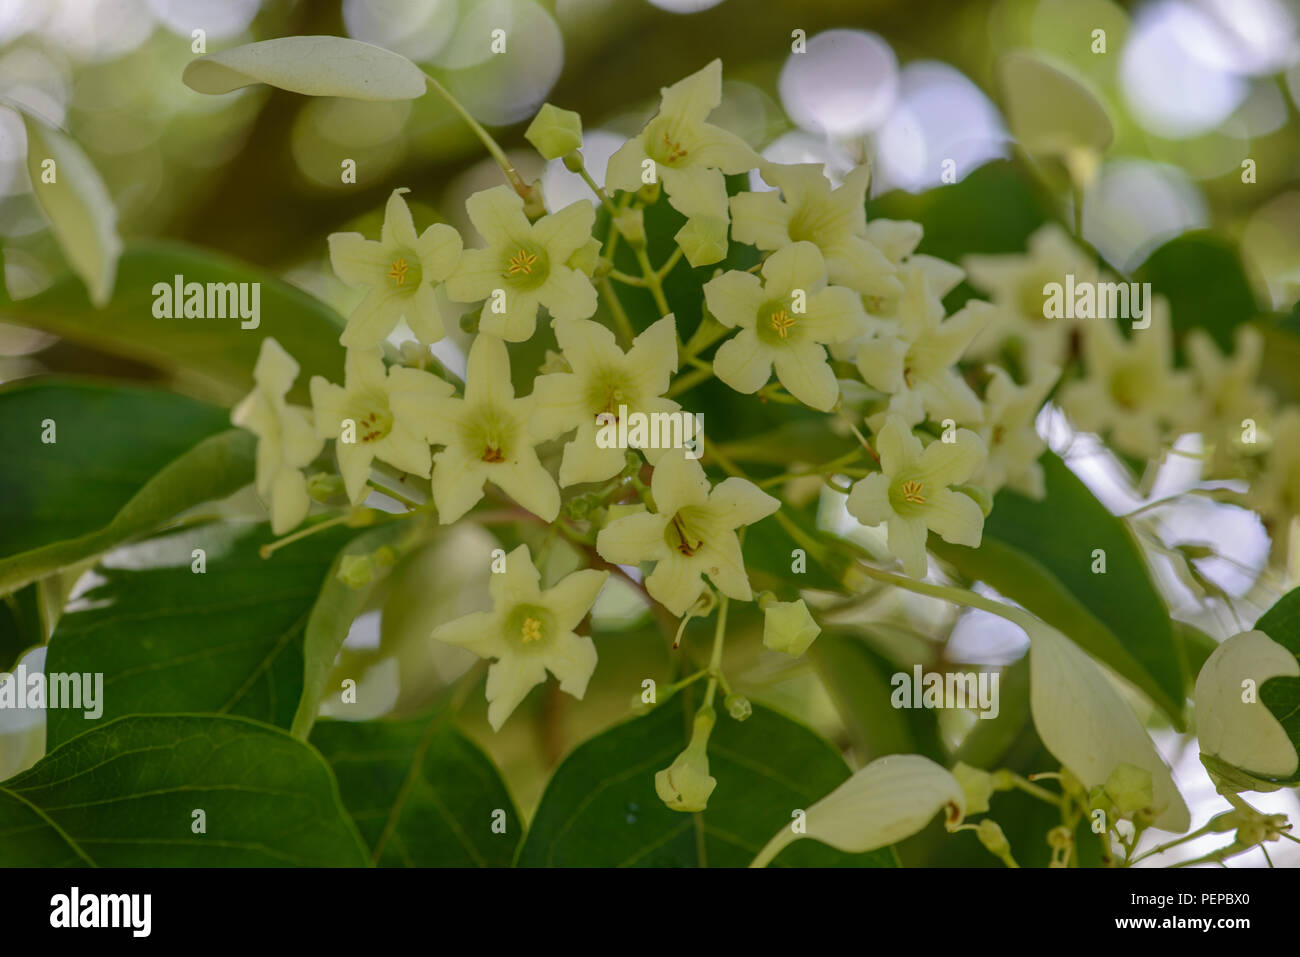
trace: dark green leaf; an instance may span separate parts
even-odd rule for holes
[[[1064,633],[1083,648],[1140,688],[1166,713],[1177,728],[1182,729],[1187,677],[1182,657],[1175,642],[1169,613],[1156,589],[1136,541],[1122,521],[1110,513],[1056,455],[1049,452],[1042,457],[1047,495],[1039,502],[1006,490],[998,496],[984,529],[983,542],[978,550],[945,544],[932,535],[931,548],[972,580],[982,580]],[[1094,549],[1105,550],[1106,573],[1092,573]]]
[[[510,866],[522,834],[522,823],[502,779],[489,757],[441,716],[407,721],[322,721],[312,730],[311,740],[335,771],[345,806],[371,850],[371,858],[378,866]]]
[[[300,363],[302,373],[291,394],[292,401],[307,402],[307,380],[316,373],[341,382],[344,351],[337,341],[344,322],[332,309],[292,285],[237,260],[177,242],[152,240],[129,243],[119,262],[113,297],[101,311],[93,308],[80,281],[69,273],[37,296],[17,301],[0,301],[0,320],[38,328],[111,354],[148,363],[177,374],[216,399],[232,403],[253,388],[252,371],[263,339],[271,335]],[[258,283],[260,321],[256,328],[242,329],[239,316],[224,318],[156,318],[154,284],[173,284],[177,275],[185,282],[208,283]]]
[[[0,593],[4,593],[157,526],[189,507],[228,495],[252,481],[255,442],[249,433],[230,428],[227,411],[183,396],[160,391],[102,383],[42,380],[19,383],[0,392],[0,448],[4,448],[8,467],[0,471],[0,526],[6,530],[0,542]],[[56,442],[42,442],[48,423]]]
[[[0,785],[0,835],[0,864],[7,866],[65,866],[78,858],[102,866],[360,866],[366,863],[364,848],[342,805],[332,774],[316,751],[279,730],[245,719],[226,716],[159,715],[130,717],[103,723],[53,750],[34,767]],[[196,810],[204,811],[206,832],[195,834]]]
[[[1300,751],[1300,677],[1278,676],[1265,681],[1259,688],[1259,699],[1278,720],[1294,746]],[[1289,592],[1277,601],[1255,624],[1255,629],[1262,632],[1300,659],[1300,587]],[[1299,771],[1290,781],[1300,781]],[[1269,781],[1282,779],[1262,778]]]
[[[1257,302],[1235,243],[1208,231],[1184,233],[1159,247],[1135,273],[1135,281],[1151,283],[1153,293],[1167,297],[1171,306],[1174,329],[1183,333],[1197,327],[1208,333],[1223,351],[1233,351],[1233,335],[1236,327],[1254,318],[1258,312]]]
[[[40,607],[39,583],[35,582],[0,598],[0,672],[9,671],[28,649],[44,643],[45,638],[45,627]]]
[[[576,748],[554,773],[520,852],[519,866],[745,866],[780,828],[790,823],[792,811],[808,807],[850,776],[846,763],[829,744],[800,724],[757,704],[750,719],[742,723],[720,714],[709,744],[710,773],[718,780],[707,810],[696,816],[670,810],[656,797],[654,773],[669,766],[688,741],[686,701],[667,701],[647,715],[619,725]],[[849,856],[811,840],[796,841],[778,856],[773,866],[894,866],[890,849]]]
[[[277,550],[269,559],[260,558],[258,548],[272,540],[268,524],[222,524],[187,527],[120,549],[94,571],[103,581],[71,604],[51,637],[46,665],[48,672],[104,674],[104,719],[132,714],[170,712],[241,714],[285,728],[292,722],[303,686],[303,633],[336,553],[357,532],[345,526],[334,527]],[[81,711],[51,708],[47,716],[47,741],[52,748],[88,728]],[[194,549],[205,551],[206,573],[194,573]]]

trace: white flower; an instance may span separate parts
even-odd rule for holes
[[[619,473],[625,465],[625,452],[618,448],[601,448],[597,443],[598,416],[618,416],[624,406],[627,413],[652,414],[675,412],[680,408],[677,403],[662,397],[677,366],[677,342],[674,316],[666,316],[639,335],[626,353],[619,349],[612,332],[600,324],[585,320],[557,321],[554,325],[557,341],[573,372],[543,375],[535,379],[533,397],[538,433],[557,436],[576,429],[576,437],[566,444],[560,468],[560,485],[608,480]],[[657,461],[663,449],[642,449],[649,463]]]
[[[1296,774],[1300,759],[1284,728],[1270,710],[1258,698],[1258,690],[1271,678],[1281,676],[1300,677],[1300,661],[1286,648],[1258,630],[1236,634],[1222,643],[1208,657],[1197,678],[1194,695],[1197,734],[1202,752],[1258,777],[1271,778],[1289,778]],[[1243,687],[1248,679],[1253,682],[1257,693],[1247,700]]]
[[[706,575],[728,597],[747,601],[753,598],[735,529],[753,523],[775,512],[781,503],[744,479],[731,477],[711,489],[700,463],[675,452],[663,455],[655,467],[650,484],[657,512],[638,512],[610,522],[597,536],[597,549],[602,558],[616,564],[634,565],[647,560],[657,564],[645,581],[650,596],[679,616],[685,613],[705,589],[700,575]]]
[[[523,200],[508,186],[500,186],[472,194],[465,204],[470,219],[487,244],[487,248],[466,250],[455,273],[446,281],[449,296],[460,303],[484,300],[479,329],[510,342],[526,341],[534,334],[539,304],[557,319],[583,319],[595,313],[598,299],[588,276],[578,267],[588,256],[595,213],[589,200],[580,200],[531,224],[525,214]]]
[[[899,304],[896,329],[867,338],[858,346],[857,366],[866,383],[890,396],[888,411],[900,415],[909,425],[921,422],[928,412],[937,422],[948,417],[959,423],[979,423],[983,409],[977,396],[954,367],[988,319],[992,306],[974,299],[945,321],[943,305],[921,269],[910,265],[901,271],[904,295]]]
[[[656,773],[654,781],[657,795],[672,810],[690,813],[706,810],[708,799],[716,786],[716,779],[709,774],[707,743],[716,719],[713,709],[709,707],[697,712],[694,718],[691,738],[686,749],[678,755],[670,766]]]
[[[462,516],[482,498],[485,481],[493,483],[522,506],[548,522],[556,520],[561,500],[554,478],[540,463],[534,447],[552,436],[538,431],[533,398],[515,398],[506,344],[491,335],[480,334],[475,340],[468,356],[465,398],[446,397],[431,401],[425,405],[424,436],[431,444],[446,446],[433,457],[432,493],[441,524],[449,524]]]
[[[1203,432],[1214,445],[1211,474],[1216,477],[1227,477],[1233,474],[1239,459],[1257,451],[1258,446],[1242,442],[1247,420],[1254,423],[1258,432],[1271,417],[1274,406],[1273,394],[1257,384],[1264,345],[1262,334],[1252,326],[1239,326],[1235,334],[1235,349],[1230,357],[1221,353],[1208,333],[1200,329],[1191,330],[1186,337],[1185,348],[1195,385],[1196,402],[1189,406],[1190,415],[1183,421],[1186,427]]]
[[[1024,345],[1026,362],[1063,365],[1067,356],[1070,335],[1078,325],[1079,320],[1045,317],[1046,286],[1052,282],[1064,287],[1067,275],[1073,275],[1076,283],[1098,281],[1099,272],[1096,263],[1080,249],[1059,224],[1047,223],[1028,238],[1026,254],[969,255],[961,261],[972,285],[988,294],[997,308],[989,325],[972,344],[971,356],[994,357],[1008,340],[1018,340]]]
[[[978,430],[989,450],[988,459],[973,481],[992,495],[1005,486],[1033,499],[1041,499],[1045,493],[1043,471],[1039,460],[1047,445],[1035,428],[1036,419],[1048,394],[1059,378],[1060,370],[1055,366],[1037,365],[1032,370],[1029,382],[1022,386],[1015,384],[1005,370],[996,366],[986,367],[991,377],[985,398],[984,421]]]
[[[843,342],[860,336],[866,324],[859,296],[850,289],[826,284],[825,264],[816,246],[805,241],[783,247],[766,260],[761,270],[763,279],[745,272],[729,271],[705,284],[704,293],[710,310],[722,325],[741,328],[738,334],[721,345],[712,362],[717,378],[741,393],[754,393],[769,381],[774,366],[779,381],[795,398],[816,409],[829,412],[839,395],[839,386],[827,361],[824,343]]]
[[[597,663],[597,653],[591,637],[575,635],[575,630],[590,609],[610,573],[588,569],[574,572],[543,592],[539,587],[540,575],[532,561],[527,545],[520,545],[506,557],[506,571],[492,574],[489,586],[494,605],[492,612],[474,612],[439,626],[431,634],[435,640],[464,647],[483,658],[495,659],[488,673],[486,696],[489,703],[488,718],[493,729],[498,731],[529,691],[544,680],[548,670],[559,680],[561,690],[581,700]]]
[[[887,524],[889,549],[902,563],[906,574],[923,578],[927,569],[926,544],[927,530],[933,530],[949,543],[979,547],[985,516],[974,499],[949,487],[967,481],[983,463],[987,451],[978,434],[965,429],[958,430],[952,443],[935,440],[925,448],[902,419],[891,415],[877,436],[877,450],[882,471],[868,475],[853,485],[846,504],[849,512],[863,525]]]
[[[317,437],[336,439],[335,451],[348,495],[354,505],[364,500],[371,463],[376,458],[397,468],[427,478],[430,471],[430,450],[422,435],[422,416],[429,403],[454,391],[449,384],[426,372],[401,366],[385,369],[379,349],[352,349],[347,352],[344,387],[333,384],[321,376],[313,376],[310,385]]]
[[[784,826],[759,853],[750,867],[766,866],[789,844],[802,837],[812,838],[847,853],[862,853],[895,844],[922,830],[941,809],[949,831],[960,824],[966,813],[966,797],[960,784],[952,774],[931,760],[920,755],[902,754],[879,758],[862,768],[806,811],[806,832],[796,832],[791,824]]]
[[[1192,398],[1188,375],[1173,370],[1172,339],[1168,301],[1159,297],[1153,302],[1150,327],[1133,331],[1129,340],[1124,339],[1115,320],[1093,319],[1082,328],[1086,378],[1068,383],[1062,391],[1060,405],[1079,429],[1108,435],[1115,449],[1142,458],[1158,457],[1165,430],[1185,418],[1185,408]]]
[[[349,317],[340,341],[346,348],[377,346],[404,316],[416,337],[425,344],[439,341],[445,334],[443,313],[434,287],[451,275],[461,257],[462,241],[455,229],[445,224],[434,224],[417,236],[411,214],[402,195],[407,189],[395,189],[388,200],[380,241],[367,240],[358,232],[332,233],[328,238],[332,269],[345,283],[370,289],[366,296]]]
[[[259,498],[269,507],[272,530],[276,535],[283,535],[299,525],[307,515],[310,505],[306,479],[302,471],[321,451],[324,442],[316,436],[307,410],[286,404],[285,396],[299,373],[299,364],[272,338],[264,338],[253,373],[255,388],[232,412],[232,423],[254,433],[258,438],[255,485]]]
[[[733,238],[766,251],[777,250],[794,242],[807,241],[815,244],[824,257],[830,282],[868,295],[885,297],[900,295],[902,287],[895,277],[896,266],[866,237],[865,197],[870,177],[869,166],[861,165],[848,174],[840,187],[832,190],[820,164],[777,165],[768,163],[759,168],[764,179],[781,191],[743,192],[730,199]]]

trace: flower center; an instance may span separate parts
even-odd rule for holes
[[[505,636],[516,641],[521,649],[529,650],[542,648],[556,631],[555,619],[548,609],[540,605],[528,604],[521,604],[514,607],[507,617],[504,627]]]
[[[384,397],[378,394],[368,394],[360,397],[354,406],[351,417],[355,423],[357,443],[369,444],[382,440],[392,431],[393,417]]]
[[[470,453],[483,462],[493,464],[504,463],[512,457],[519,424],[506,410],[493,405],[481,405],[464,422],[461,435],[464,446]]]
[[[704,544],[702,538],[692,532],[682,511],[678,511],[665,529],[665,541],[669,548],[688,558],[697,553]]]
[[[771,327],[775,330],[779,338],[783,339],[787,338],[790,329],[795,324],[795,320],[790,316],[784,308],[770,315],[769,319]]]
[[[902,483],[900,487],[900,491],[904,500],[909,503],[918,505],[925,504],[926,500],[923,494],[924,488],[923,484],[916,480],[909,480]]]
[[[639,392],[634,386],[632,380],[618,369],[606,368],[595,373],[588,381],[585,397],[588,408],[593,409],[596,415],[609,414],[617,421],[620,404],[632,409],[638,405]]]
[[[505,256],[502,266],[502,277],[517,289],[531,290],[543,284],[549,275],[549,260],[543,247],[527,242],[520,242]]]
[[[1138,363],[1133,365],[1122,365],[1112,373],[1110,381],[1110,391],[1116,403],[1126,409],[1134,409],[1140,406],[1151,392],[1150,371]]]
[[[769,345],[777,345],[790,341],[800,333],[799,316],[793,310],[792,301],[788,298],[768,300],[759,307],[755,323],[755,333],[759,339]]]
[[[388,270],[385,275],[392,285],[400,290],[409,291],[413,293],[420,284],[422,279],[422,273],[418,256],[406,249],[399,249],[391,262]]]
[[[672,164],[683,158],[687,155],[687,151],[682,147],[680,141],[671,140],[667,132],[664,132],[662,137],[666,158],[666,162]]]

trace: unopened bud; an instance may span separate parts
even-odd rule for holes
[[[576,112],[559,108],[549,103],[544,103],[523,135],[545,159],[550,160],[564,157],[566,166],[576,173],[583,163],[579,154],[577,169],[569,165],[569,158],[582,144],[582,127],[580,115]]]

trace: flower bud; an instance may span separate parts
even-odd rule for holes
[[[1004,769],[999,769],[991,774],[991,780],[994,790],[1000,792],[1013,790],[1016,786],[1014,773]]]
[[[576,249],[566,261],[566,265],[590,277],[594,275],[602,261],[600,257],[601,245],[600,241],[592,238]]]
[[[658,201],[661,191],[661,186],[657,179],[654,183],[642,185],[636,192],[637,199],[645,206],[652,206]]]
[[[315,473],[308,480],[308,491],[311,498],[320,503],[327,503],[344,492],[344,483],[341,476],[327,473]]]
[[[375,551],[371,556],[373,565],[376,570],[386,570],[394,566],[398,558],[398,553],[392,546],[384,545]]]
[[[700,711],[695,716],[692,736],[686,749],[680,753],[669,768],[659,771],[655,777],[655,789],[660,798],[670,809],[683,812],[697,812],[705,810],[708,799],[717,784],[716,779],[709,775],[707,743],[716,719],[712,707]]]
[[[764,610],[764,623],[763,642],[766,647],[796,657],[803,656],[820,632],[820,628],[813,619],[803,599],[792,602],[771,602]]]
[[[751,716],[753,711],[751,702],[746,698],[742,696],[733,694],[726,697],[724,703],[727,708],[730,715],[734,720],[741,721],[745,721]]]
[[[675,236],[675,240],[682,249],[689,264],[694,268],[719,262],[726,257],[728,250],[728,223],[719,217],[701,215],[690,218]]]
[[[337,578],[348,587],[355,589],[362,588],[372,581],[374,573],[373,564],[370,555],[344,555],[341,559]]]
[[[989,799],[994,790],[993,776],[984,770],[976,768],[959,761],[952,769],[952,773],[961,786],[966,798],[966,814],[973,815],[985,812],[989,809]]]
[[[565,167],[569,172],[578,173],[585,167],[584,159],[580,151],[575,149],[565,154],[562,161]]]
[[[976,835],[981,844],[991,853],[1000,858],[1005,857],[1010,851],[1010,845],[1001,827],[992,818],[985,818],[979,822],[976,828]]]
[[[634,246],[644,245],[646,238],[643,209],[627,209],[617,215],[614,220],[614,225],[627,241]]]
[[[580,115],[576,112],[559,108],[549,103],[544,103],[523,135],[547,161],[564,157],[571,152],[580,148],[582,144],[582,127]]]

